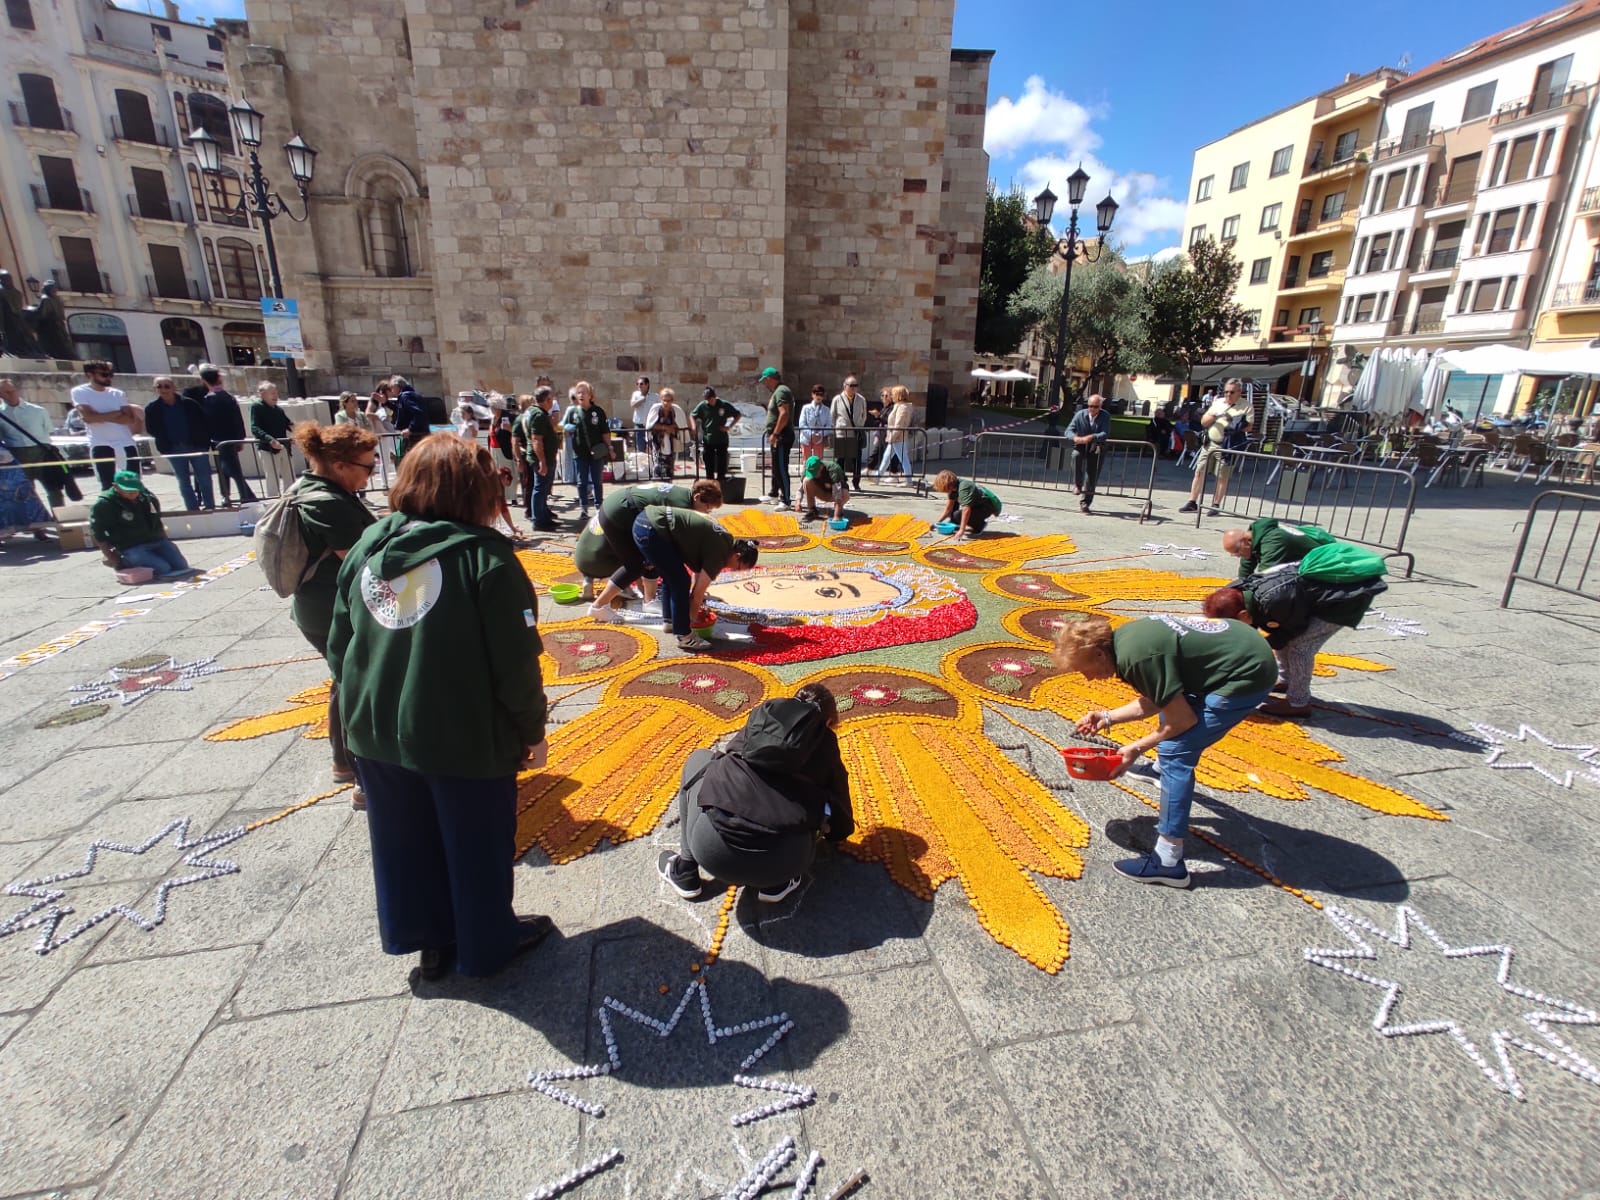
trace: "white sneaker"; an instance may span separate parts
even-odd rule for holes
[[[677,639],[677,644],[680,649],[692,653],[697,653],[711,648],[712,643],[699,635],[691,633],[685,637]]]
[[[797,877],[778,885],[758,891],[758,901],[765,903],[776,903],[782,901],[799,887],[802,882],[801,878]]]
[[[591,604],[586,611],[586,615],[594,621],[602,623],[620,623],[622,619],[615,611],[608,606],[604,607],[598,607]]]

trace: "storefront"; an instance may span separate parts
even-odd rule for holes
[[[67,320],[68,330],[79,360],[102,359],[110,362],[118,373],[132,373],[136,368],[126,324],[120,317],[102,313],[73,313]]]

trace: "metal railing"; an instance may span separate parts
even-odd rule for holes
[[[196,301],[203,301],[206,297],[195,279],[158,279],[148,273],[145,277],[146,293],[151,299],[172,299]]]
[[[1595,573],[1595,553],[1600,541],[1600,498],[1553,488],[1536,494],[1525,513],[1523,529],[1507,576],[1500,607],[1508,608],[1514,585],[1519,581],[1589,600],[1600,601],[1600,576]],[[1530,556],[1530,545],[1536,544],[1537,550]]]
[[[1059,491],[1075,490],[1078,486],[1078,456],[1072,441],[1067,436],[1034,433],[982,432],[975,437],[969,468],[970,477],[976,482]],[[1151,442],[1110,440],[1103,444],[1100,467],[1094,490],[1095,498],[1108,497],[1134,500],[1139,506],[1138,522],[1143,523],[1151,516],[1157,460],[1156,448]]]
[[[43,184],[29,184],[33,205],[36,210],[73,211],[94,214],[95,209],[91,195],[87,189],[80,187],[76,189],[78,193],[77,197],[53,195]],[[78,203],[70,203],[75,198]]]
[[[1376,147],[1373,153],[1374,162],[1405,154],[1428,147],[1442,145],[1443,135],[1443,128],[1435,127],[1425,131],[1419,131],[1380,143]]]
[[[1404,558],[1406,577],[1412,574],[1415,556],[1403,548],[1415,504],[1417,481],[1405,470],[1357,465],[1344,462],[1321,462],[1250,451],[1224,451],[1232,470],[1220,511],[1247,522],[1266,516],[1319,525],[1338,538],[1380,549],[1386,558]],[[1209,507],[1202,503],[1195,517],[1197,528]]]
[[[114,294],[108,274],[104,272],[65,271],[61,268],[50,268],[50,275],[60,290],[82,294]],[[81,284],[91,284],[87,287],[79,286]]]
[[[1552,299],[1551,308],[1566,308],[1600,306],[1600,280],[1592,280],[1587,282],[1571,282],[1558,285]]]
[[[885,480],[891,477],[922,494],[928,491],[927,472],[929,462],[960,459],[965,452],[965,440],[959,432],[913,427],[895,432],[905,434],[902,440],[891,445],[886,439],[888,431],[880,427],[850,427],[849,433],[855,436],[861,457],[861,475],[876,478],[882,467]],[[764,491],[772,479],[772,451],[764,440],[754,448],[734,447],[730,452],[730,470],[739,466],[753,454]],[[803,468],[804,458],[797,440],[788,457],[791,479],[798,479]],[[822,448],[821,457],[836,458],[835,441],[840,434],[837,429]],[[700,472],[699,445],[695,449],[696,474]],[[899,450],[893,457],[894,470],[888,469],[891,460],[890,449]],[[854,475],[853,464],[840,461]],[[747,465],[743,474],[750,475]]]
[[[15,127],[59,132],[76,133],[74,120],[71,111],[63,107],[56,108],[61,121],[55,125],[34,120],[25,104],[15,101],[8,101],[12,123]]]
[[[130,136],[126,131],[120,119],[120,114],[112,113],[109,118],[113,140],[140,145],[150,145],[168,149],[175,149],[171,133],[166,126],[152,123],[152,137]]]
[[[1564,88],[1545,91],[1500,105],[1490,117],[1490,126],[1494,127],[1546,112],[1584,104],[1588,98],[1589,85],[1573,84]]]
[[[129,215],[136,218],[183,224],[188,224],[188,217],[181,202],[168,197],[163,205],[152,205],[147,208],[135,193],[128,193],[126,197]]]

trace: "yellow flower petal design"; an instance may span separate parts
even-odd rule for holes
[[[820,538],[803,530],[795,516],[789,513],[769,511],[757,508],[750,508],[718,517],[725,529],[736,536],[755,539],[764,551],[785,553],[811,549],[820,545]]]
[[[990,571],[1004,565],[1014,565],[1055,558],[1074,553],[1078,547],[1067,534],[1031,535],[987,533],[960,543],[948,541],[918,549],[912,556],[926,565],[947,569],[969,571]]]
[[[884,554],[896,554],[910,552],[918,538],[925,536],[932,530],[928,520],[903,514],[895,514],[852,525],[849,530],[825,539],[825,544],[840,553],[852,555],[861,553]],[[858,545],[863,542],[877,543],[869,550],[864,550]],[[841,541],[844,545],[836,547],[835,543]]]
[[[525,549],[516,552],[516,557],[534,584],[547,586],[551,583],[580,577],[574,567],[572,555]],[[542,603],[548,605],[548,599]]]
[[[237,721],[205,735],[204,740],[210,742],[229,742],[255,739],[269,734],[304,727],[303,737],[309,739],[325,739],[329,736],[327,710],[332,681],[326,682],[292,695],[287,702],[295,707]]]

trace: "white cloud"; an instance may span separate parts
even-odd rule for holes
[[[1091,177],[1079,223],[1094,228],[1093,206],[1109,191],[1120,205],[1111,235],[1133,248],[1158,235],[1181,232],[1186,204],[1170,195],[1169,180],[1147,171],[1117,171],[1098,157],[1102,141],[1091,122],[1106,115],[1106,108],[1085,106],[1061,92],[1051,91],[1042,77],[1035,75],[1025,81],[1022,94],[1015,99],[1003,96],[990,106],[986,119],[985,148],[995,159],[1024,160],[1006,173],[1029,199],[1047,185],[1062,199],[1055,224],[1061,227],[1065,213],[1066,178],[1080,165]]]

